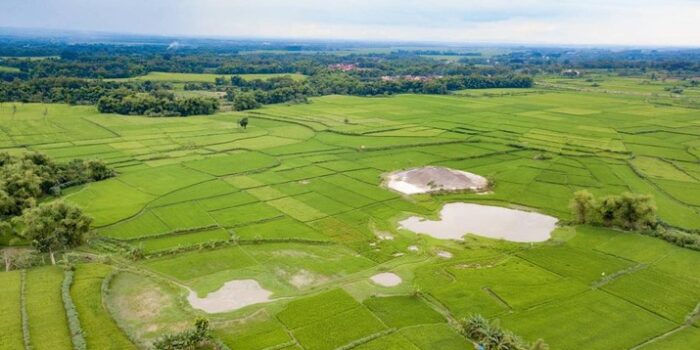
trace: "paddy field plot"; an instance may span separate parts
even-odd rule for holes
[[[118,260],[130,271],[115,271],[117,265],[77,264],[71,291],[90,349],[142,347],[160,334],[183,330],[200,314],[211,318],[214,335],[233,349],[463,349],[472,346],[446,319],[480,313],[530,341],[542,338],[554,349],[626,349],[656,338],[643,348],[679,348],[698,344],[697,323],[662,338],[669,331],[683,326],[700,301],[700,254],[641,234],[569,224],[568,202],[576,190],[586,189],[599,196],[629,191],[653,195],[661,221],[671,229],[695,232],[700,228],[699,124],[697,110],[649,103],[642,94],[662,86],[637,86],[635,81],[613,78],[607,91],[629,87],[630,94],[544,89],[436,96],[414,95],[368,98],[336,96],[313,98],[309,104],[265,106],[259,110],[182,118],[154,118],[98,114],[93,107],[18,103],[15,116],[6,108],[0,109],[0,149],[9,152],[42,151],[63,162],[76,158],[101,159],[118,171],[118,177],[65,190],[64,198],[93,216],[98,255],[103,245],[140,251],[145,257],[135,262]],[[412,216],[435,220],[448,202],[532,210],[563,224],[535,242],[510,242],[467,234],[463,240],[445,240],[400,229],[399,221]],[[58,291],[62,271],[47,268],[27,271],[25,280],[29,333],[37,346],[65,346],[65,336],[48,339],[41,334],[66,332]],[[493,184],[487,193],[462,192],[403,195],[382,186],[383,174],[436,166],[480,175]],[[234,281],[254,280],[270,294],[267,302],[248,305],[230,312],[207,314],[186,303],[190,289],[200,299]],[[19,272],[1,273],[0,317],[4,317],[3,350],[23,347]],[[402,283],[389,288],[372,282],[371,277],[394,272]],[[45,311],[36,307],[39,299],[46,300],[52,322],[37,321]],[[251,121],[246,131],[236,125],[244,115]],[[517,236],[524,232],[515,224],[505,232]],[[109,292],[104,294],[101,286],[107,277]],[[176,76],[162,79],[196,79]]]

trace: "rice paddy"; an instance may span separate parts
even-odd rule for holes
[[[104,255],[111,246],[138,250],[144,258],[133,263],[119,257],[113,265],[78,264],[70,291],[89,350],[143,348],[160,334],[183,329],[198,315],[210,317],[215,336],[232,349],[359,349],[464,349],[472,346],[449,321],[479,313],[530,341],[542,338],[554,349],[688,349],[700,344],[696,311],[700,298],[700,254],[640,234],[585,226],[557,226],[545,242],[519,243],[468,235],[462,240],[442,240],[400,228],[398,222],[412,216],[435,220],[446,203],[463,202],[529,210],[554,217],[563,224],[571,218],[567,205],[574,191],[586,188],[598,196],[629,191],[654,195],[660,220],[672,228],[692,232],[700,230],[700,119],[697,109],[651,104],[641,93],[651,88],[626,79],[612,79],[599,91],[545,88],[488,94],[418,95],[366,98],[339,96],[318,97],[307,104],[270,106],[244,113],[230,112],[187,118],[157,118],[103,115],[91,107],[16,103],[16,114],[5,103],[0,109],[0,149],[10,152],[40,151],[62,161],[80,157],[101,159],[119,172],[116,178],[67,190],[64,197],[94,218],[96,238],[86,249]],[[36,350],[72,348],[61,292],[62,270],[45,268],[20,272],[0,273],[0,316],[3,322],[0,349],[22,349],[24,334]],[[494,184],[489,193],[402,194],[381,186],[384,174],[425,166],[444,167],[482,175]],[[264,303],[254,303],[208,315],[187,303],[188,288],[200,299],[234,281],[252,280],[270,294]],[[204,76],[153,73],[145,78],[167,81],[204,81]],[[399,283],[377,284],[373,276],[397,276]],[[237,121],[245,115],[251,120],[247,129],[238,128]],[[26,309],[28,334],[23,329],[22,306]]]

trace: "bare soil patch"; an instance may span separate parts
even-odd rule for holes
[[[375,284],[386,287],[393,287],[398,285],[402,283],[402,278],[397,275],[393,273],[385,272],[387,273],[380,273],[375,275],[370,278]]]
[[[443,167],[427,166],[428,167],[417,168],[401,171],[391,173],[385,176],[387,186],[396,191],[406,194],[414,194],[449,191],[467,191],[482,192],[488,190],[488,180],[481,176],[471,173]]]

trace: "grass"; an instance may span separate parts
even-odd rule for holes
[[[284,325],[290,329],[295,329],[310,325],[323,320],[353,309],[361,306],[351,296],[341,289],[337,289],[311,297],[295,301],[288,304],[284,310],[276,316]]]
[[[474,346],[466,340],[452,328],[444,324],[437,324],[435,325],[426,325],[403,329],[399,333],[411,342],[417,347],[422,350],[452,350],[467,349]]]
[[[240,247],[231,247],[211,251],[201,252],[191,252],[179,255],[173,258],[156,259],[151,261],[147,261],[143,264],[153,270],[177,278],[178,280],[185,281],[193,279],[199,276],[205,275],[225,270],[239,269],[253,265],[254,261],[247,255],[243,251]]]
[[[193,316],[185,310],[180,307],[177,301],[178,289],[170,284],[133,272],[120,272],[114,276],[110,284],[110,290],[104,302],[112,314],[114,319],[119,326],[131,335],[139,347],[148,348],[150,343],[165,332],[176,332],[190,326],[193,320]]]
[[[0,281],[3,288],[0,289],[0,317],[2,320],[3,332],[0,332],[0,349],[5,349],[9,350],[18,349],[22,349],[24,346],[22,334],[22,318],[20,312],[20,271],[8,272],[0,273]]]
[[[501,318],[502,326],[513,331],[531,341],[542,338],[553,348],[578,348],[595,349],[628,348],[637,344],[642,340],[664,332],[673,328],[673,323],[632,304],[598,291],[591,291],[572,298],[554,303],[522,313]],[[610,330],[631,319],[636,320],[636,327],[626,327],[626,332],[610,332]],[[582,327],[586,328],[586,332],[581,332]],[[597,336],[591,338],[592,333]]]
[[[228,346],[233,349],[244,350],[256,350],[276,347],[288,343],[293,340],[284,327],[278,321],[266,314],[261,315],[231,327],[214,330],[214,334]]]
[[[223,229],[213,229],[189,233],[181,234],[145,240],[133,243],[135,245],[142,248],[145,253],[154,253],[181,248],[187,248],[212,243],[228,241],[231,237],[229,233]]]
[[[104,306],[101,289],[104,278],[114,270],[110,266],[95,264],[86,264],[76,267],[75,277],[71,289],[71,296],[75,304],[88,348],[107,349],[137,349],[117,325],[109,312]]]
[[[440,323],[445,321],[442,315],[432,309],[417,297],[409,296],[397,296],[393,297],[375,297],[365,300],[364,304],[389,327],[400,328],[423,324],[427,324]]]
[[[64,275],[62,269],[55,267],[46,267],[28,271],[26,275],[26,307],[29,320],[29,330],[32,348],[37,350],[46,349],[72,349],[71,337],[61,293],[61,285]]]
[[[304,348],[311,350],[331,350],[369,336],[379,333],[385,329],[384,325],[364,307],[357,307],[345,312],[336,314],[326,319],[320,320],[315,323],[296,329],[292,332],[294,336]]]

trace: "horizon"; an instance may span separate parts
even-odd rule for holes
[[[700,26],[692,25],[700,15],[700,2],[695,0],[641,1],[619,0],[612,3],[596,0],[584,5],[569,1],[528,0],[514,5],[500,0],[484,4],[473,1],[448,0],[429,6],[417,1],[400,2],[393,0],[361,1],[355,6],[348,1],[335,2],[330,6],[316,0],[303,0],[289,4],[276,0],[250,4],[239,1],[206,0],[202,1],[185,0],[173,1],[158,0],[142,3],[132,0],[91,2],[80,0],[9,0],[0,18],[4,28],[30,31],[34,30],[208,39],[339,41],[389,43],[428,43],[474,45],[499,45],[597,47],[700,47]]]

